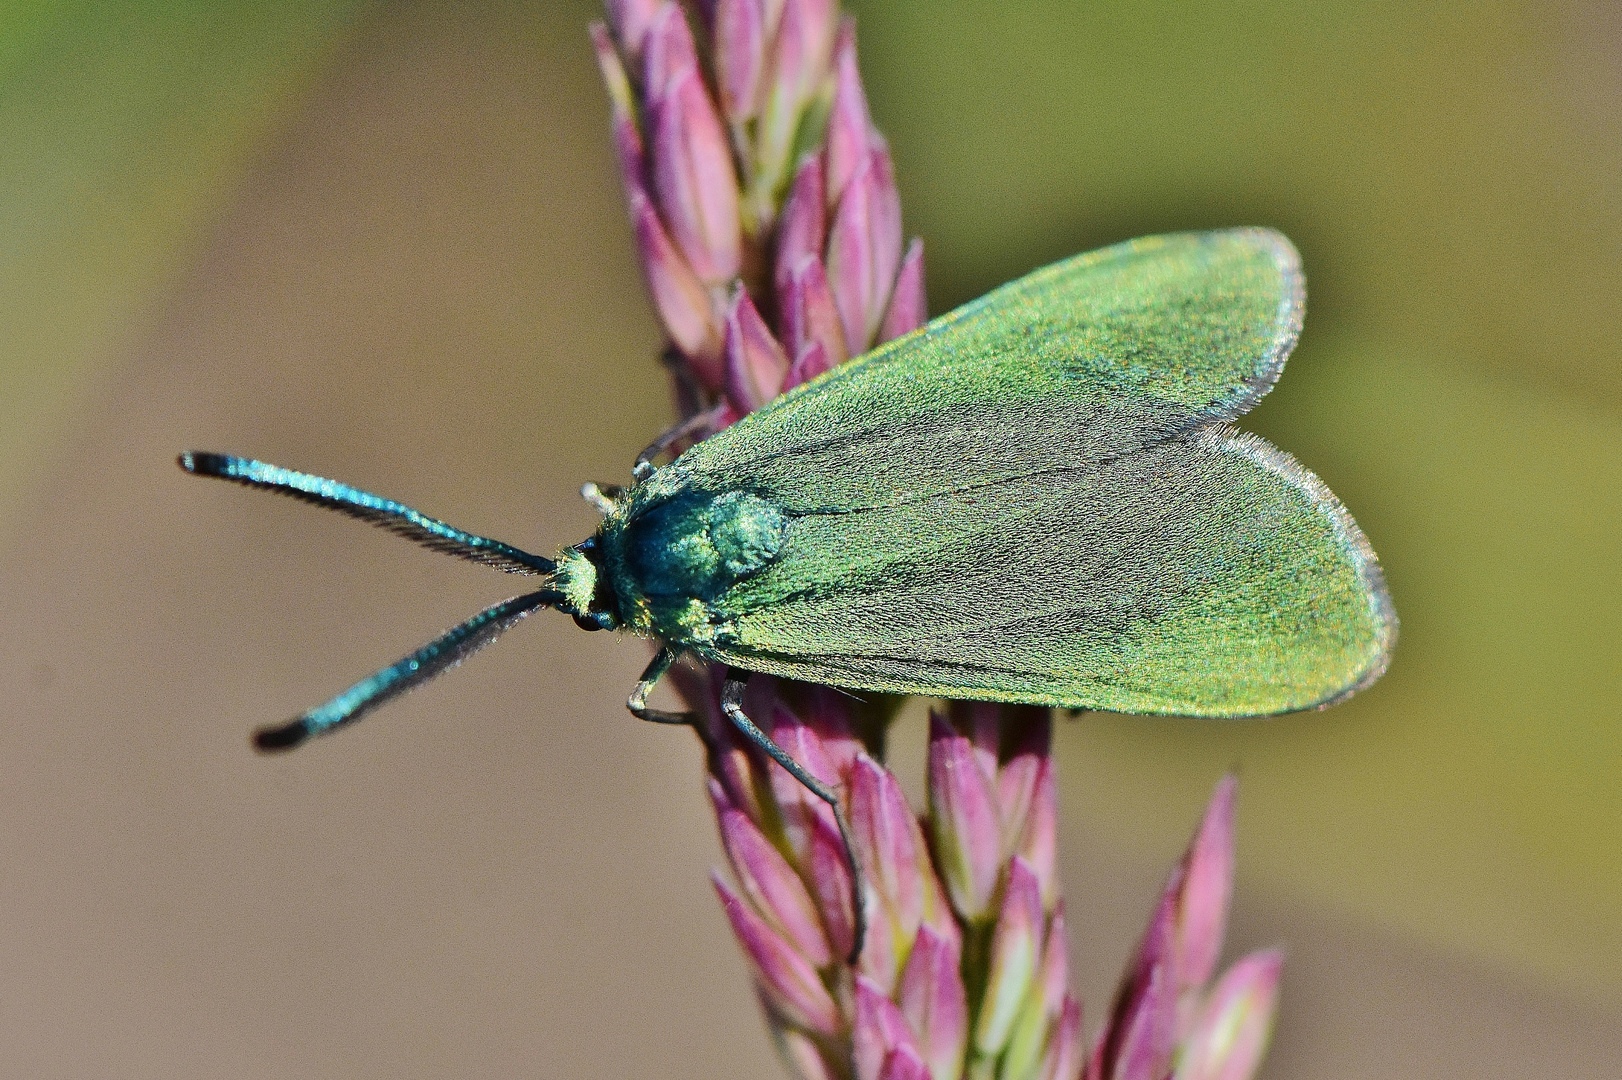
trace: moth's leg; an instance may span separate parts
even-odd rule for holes
[[[702,431],[707,431],[719,417],[724,405],[717,406],[698,412],[673,426],[658,437],[638,455],[632,470],[632,475],[637,482],[645,481],[655,470],[653,460],[673,445]]]
[[[674,712],[651,709],[646,704],[647,697],[679,658],[680,652],[668,646],[662,646],[643,673],[627,703],[629,711],[639,719],[659,723],[691,726],[697,728],[700,721],[698,714],[690,711]]]
[[[767,736],[743,711],[742,702],[749,672],[729,668],[721,693],[721,707],[724,714],[742,734],[785,769],[798,781],[831,808],[844,847],[847,866],[851,876],[853,909],[855,923],[853,944],[849,958],[851,965],[855,964],[863,948],[866,926],[864,898],[865,884],[861,868],[855,854],[852,831],[835,792],[811,774]]]

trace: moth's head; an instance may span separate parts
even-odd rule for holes
[[[598,535],[573,546],[564,548],[558,554],[552,577],[554,585],[565,597],[558,609],[571,615],[581,628],[592,631],[617,628],[622,622],[614,596],[602,572],[602,553]]]

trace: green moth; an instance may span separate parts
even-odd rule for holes
[[[555,607],[590,629],[626,629],[662,644],[629,703],[643,719],[688,723],[692,716],[647,708],[648,692],[684,652],[732,668],[722,707],[744,733],[838,811],[837,796],[781,751],[742,711],[742,680],[752,671],[865,691],[1199,717],[1262,716],[1330,705],[1374,681],[1386,668],[1398,625],[1374,552],[1344,507],[1315,476],[1268,442],[1228,427],[1275,384],[1302,325],[1305,287],[1296,250],[1276,231],[1253,229],[1144,238],[1069,259],[1035,272],[797,388],[655,469],[651,460],[695,427],[677,427],[641,455],[629,488],[586,487],[605,516],[596,535],[547,559],[454,528],[402,505],[329,480],[223,454],[183,453],[182,468],[296,496],[382,525],[435,549],[542,579],[542,588],[495,606],[322,706],[257,736],[261,749],[282,749],[339,726],[455,664],[535,609]]]

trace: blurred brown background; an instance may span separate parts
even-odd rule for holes
[[[622,480],[634,451],[669,418],[653,323],[634,263],[580,4],[12,2],[0,14],[0,650],[0,1077],[779,1076],[704,869],[718,859],[691,737],[633,722],[622,704],[646,651],[541,614],[467,667],[345,735],[274,762],[248,753],[250,726],[293,714],[510,590],[510,583],[293,503],[186,479],[172,463],[184,447],[233,450],[339,477],[543,552],[590,531],[581,480]],[[924,236],[936,312],[1048,260],[1141,233],[1240,224],[1280,226],[1303,250],[1311,291],[1303,344],[1252,425],[1300,456],[1347,501],[1381,553],[1404,624],[1395,666],[1376,688],[1325,714],[1233,726],[1091,717],[1061,728],[1063,867],[1081,986],[1095,1022],[1165,873],[1223,768],[1241,767],[1240,877],[1230,952],[1281,941],[1288,949],[1282,1021],[1265,1077],[1609,1077],[1622,1057],[1622,572],[1622,383],[1616,367],[1622,276],[1622,20],[1615,5],[953,3],[856,5],[872,110],[893,143],[909,232]],[[917,777],[923,731],[915,709],[895,737],[898,766]]]

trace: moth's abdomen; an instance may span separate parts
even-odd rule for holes
[[[717,495],[701,491],[686,491],[632,518],[625,527],[625,559],[640,591],[651,601],[712,600],[743,578],[768,565],[778,557],[788,525],[783,514],[770,502],[748,492],[730,491]]]

